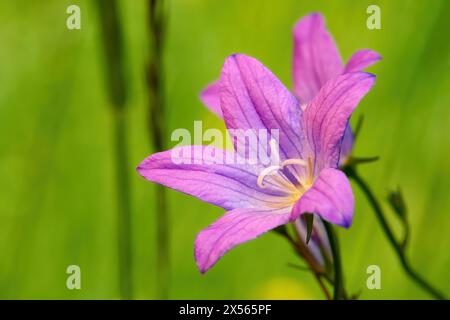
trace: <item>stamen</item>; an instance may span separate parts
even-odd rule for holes
[[[292,192],[297,192],[298,190],[294,184],[292,182],[282,171],[278,171],[278,176],[273,177],[273,179],[281,185],[288,189]],[[280,178],[281,176],[281,180]]]
[[[284,161],[283,161],[281,165],[282,168],[285,168],[286,166],[293,165],[299,165],[305,167],[309,166],[308,165],[306,161],[302,159],[288,159]],[[303,186],[302,180],[297,173],[293,168],[288,168],[289,172],[294,176],[297,181],[299,185],[302,189],[305,189],[304,184]]]
[[[308,157],[308,166],[307,164],[308,172],[308,185],[312,185],[313,181],[313,166],[311,157]]]

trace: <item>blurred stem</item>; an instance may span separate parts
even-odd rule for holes
[[[131,299],[133,290],[132,285],[132,265],[131,230],[130,187],[128,174],[131,167],[127,159],[128,151],[126,129],[125,111],[126,93],[126,84],[123,61],[123,46],[117,4],[117,0],[97,0],[102,30],[102,36],[106,60],[105,64],[109,98],[112,105],[112,109],[114,125],[116,186],[117,186],[117,206],[118,212],[117,227],[119,278],[119,287],[121,299]]]
[[[388,240],[395,252],[406,274],[422,288],[435,298],[445,300],[446,298],[443,293],[442,293],[431,285],[419,274],[413,269],[405,254],[402,244],[397,241],[392,230],[389,225],[381,206],[368,185],[366,183],[359,175],[354,167],[348,166],[344,168],[344,170],[348,176],[356,182],[365,195],[374,211],[375,215],[381,226]]]
[[[323,280],[323,279],[330,280],[325,273],[325,271],[310,252],[306,244],[302,242],[301,236],[294,222],[293,225],[294,229],[297,236],[296,239],[292,238],[285,227],[277,232],[285,237],[289,242],[297,253],[308,265],[310,270],[314,275],[318,283],[326,298],[326,299],[331,300],[331,296]]]
[[[333,300],[340,300],[345,299],[345,293],[343,283],[343,277],[341,261],[339,244],[338,239],[335,233],[332,225],[325,221],[323,221],[325,228],[329,241],[333,259],[334,277],[334,287]]]
[[[126,139],[126,125],[125,118],[122,112],[115,113],[115,141],[116,163],[117,194],[118,210],[118,243],[120,290],[122,298],[131,300],[133,291],[132,286],[132,270],[131,225],[130,194],[130,190],[128,174],[129,163],[127,158],[128,150]]]
[[[162,60],[165,35],[166,19],[165,4],[163,0],[149,0],[149,29],[151,40],[150,56],[147,69],[147,79],[149,100],[148,104],[149,108],[149,114],[148,124],[150,139],[155,149],[161,151],[164,146],[165,105],[163,79],[163,62]],[[169,216],[168,212],[165,187],[157,185],[155,190],[156,194],[157,244],[157,290],[158,298],[167,300],[169,292],[170,269],[169,250],[170,249],[169,242],[170,238],[169,231]]]
[[[327,300],[332,300],[332,298],[330,292],[329,293],[328,289],[323,281],[322,277],[316,273],[314,273],[315,277],[318,282],[321,289],[325,295],[325,296]]]

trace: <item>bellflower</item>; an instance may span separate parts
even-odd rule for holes
[[[339,75],[352,72],[360,71],[375,63],[381,59],[380,55],[374,51],[367,49],[363,49],[354,53],[349,60],[346,65],[344,65],[338,50],[332,37],[326,29],[324,20],[321,14],[317,13],[313,13],[304,17],[297,22],[294,27],[293,32],[294,47],[293,52],[293,68],[292,72],[293,76],[294,94],[298,99],[301,105],[305,106],[319,91],[322,86],[329,80]],[[222,117],[222,111],[220,106],[219,87],[218,81],[216,81],[206,87],[201,93],[200,98],[205,105],[212,111],[220,117]],[[350,154],[353,146],[353,135],[349,125],[343,139],[340,162],[343,164]]]
[[[350,184],[346,176],[338,168],[342,139],[351,114],[361,99],[371,88],[375,79],[373,75],[361,72],[344,73],[326,81],[303,107],[299,101],[268,69],[255,59],[239,53],[226,58],[218,84],[221,113],[227,129],[278,130],[279,135],[269,137],[270,142],[258,140],[258,148],[262,148],[275,161],[268,165],[221,161],[204,162],[205,154],[213,155],[215,160],[228,158],[239,151],[231,152],[209,146],[185,146],[154,154],[145,159],[136,170],[148,180],[196,197],[204,201],[224,208],[227,212],[214,223],[199,233],[195,242],[195,258],[201,273],[206,272],[226,252],[238,244],[248,241],[272,229],[295,220],[304,213],[313,213],[331,223],[345,227],[351,226],[353,216],[354,200]],[[175,153],[184,161],[172,161]],[[233,137],[235,142],[240,137]]]

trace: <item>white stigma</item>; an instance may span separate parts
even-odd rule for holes
[[[262,170],[257,179],[257,184],[260,188],[264,188],[266,187],[263,182],[264,178],[268,175],[271,175],[278,171],[282,167],[275,165],[266,168]]]
[[[278,150],[278,144],[275,139],[271,139],[269,143],[271,154],[270,153],[271,161],[272,165],[262,170],[259,175],[257,179],[257,185],[261,188],[265,188],[266,186],[264,182],[265,177],[269,175],[274,176],[274,182],[281,187],[290,191],[297,191],[296,186],[281,172],[278,171],[286,166],[293,165],[299,165],[305,167],[309,166],[305,160],[301,159],[289,159],[285,160],[280,164],[280,158]],[[292,172],[297,180],[301,184],[299,178],[295,172]]]

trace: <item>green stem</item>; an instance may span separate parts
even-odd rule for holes
[[[105,56],[106,82],[107,80],[109,99],[112,105],[112,109],[114,125],[114,141],[116,184],[118,217],[117,222],[119,290],[121,298],[126,299],[131,299],[133,291],[132,280],[131,218],[129,173],[131,169],[127,157],[128,151],[127,142],[125,113],[126,97],[126,82],[124,68],[122,37],[117,5],[117,1],[99,0],[97,3],[100,16]]]
[[[430,284],[419,274],[414,270],[406,256],[402,246],[396,239],[393,232],[390,227],[383,211],[378,201],[375,197],[369,186],[365,182],[359,175],[355,169],[351,167],[346,167],[345,171],[349,177],[355,181],[364,193],[373,209],[378,220],[387,238],[395,252],[406,274],[422,288],[435,298],[445,300],[446,298],[443,293],[442,293]]]
[[[323,221],[325,228],[329,241],[332,254],[333,258],[334,278],[334,287],[333,300],[341,300],[345,299],[345,294],[343,282],[343,275],[341,262],[339,245],[337,237],[331,224],[325,221]]]
[[[149,29],[151,40],[150,58],[147,70],[147,79],[149,99],[149,118],[148,123],[150,139],[155,149],[161,151],[164,147],[165,101],[164,97],[163,76],[163,60],[162,62],[165,34],[166,20],[165,5],[163,0],[149,0],[150,17],[149,18]],[[157,294],[160,299],[167,299],[169,294],[170,267],[169,252],[170,248],[169,219],[168,209],[166,195],[166,189],[159,185],[155,187],[156,189],[157,239]]]

